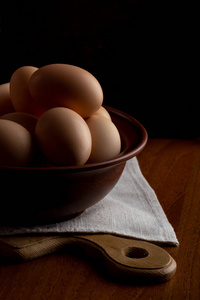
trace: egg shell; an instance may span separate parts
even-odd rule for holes
[[[0,116],[11,112],[14,112],[15,110],[12,103],[10,96],[10,83],[0,84]]]
[[[14,112],[12,113],[6,114],[0,117],[2,119],[4,119],[12,121],[17,123],[21,125],[27,129],[32,135],[34,135],[36,124],[38,120],[38,118],[34,115],[26,113],[20,112]]]
[[[86,122],[90,130],[92,138],[92,147],[91,154],[89,158],[88,163],[94,163],[106,161],[114,158],[120,153],[121,147],[121,141],[119,133],[114,123],[107,118],[98,115],[94,115],[87,119],[86,118]]]
[[[8,120],[0,119],[0,166],[27,166],[30,162],[33,156],[34,148],[33,140],[29,131],[22,126],[12,121]]]
[[[109,119],[111,122],[111,117],[107,110],[102,106],[92,115],[97,115],[102,116]]]
[[[31,66],[24,66],[22,67],[17,69],[12,75],[10,81],[10,96],[14,107],[17,112],[24,112],[36,115],[40,115],[41,113],[38,108],[30,93],[28,85],[29,80],[31,76],[34,72],[38,70],[38,68]]]
[[[84,118],[88,117],[98,110],[102,104],[103,100],[103,92],[101,87],[98,81],[92,74],[85,70],[79,67],[71,65],[65,64],[53,64],[42,67],[32,75],[29,82],[29,86],[30,92],[33,98],[37,101],[38,105],[41,109],[45,108],[45,110],[55,107],[65,107],[73,110],[79,114]]]
[[[47,111],[41,116],[36,125],[35,133],[36,139],[41,150],[47,158],[54,164],[60,166],[83,165],[88,159],[90,155],[91,151],[91,135],[88,127],[86,123],[82,117],[78,114],[72,110],[66,108],[60,107],[56,107],[58,108],[53,108]]]

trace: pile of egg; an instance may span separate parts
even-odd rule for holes
[[[92,74],[81,68],[66,64],[52,64],[38,68],[31,66],[24,66],[16,70],[12,75],[9,83],[0,85],[0,166],[36,166],[40,165],[59,166],[80,166],[86,163],[95,163],[105,161],[114,158],[120,153],[121,147],[121,142],[119,133],[110,116],[106,109],[102,106],[103,100],[103,91],[98,81]]]

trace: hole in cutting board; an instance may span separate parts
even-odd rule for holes
[[[135,259],[144,258],[148,256],[149,254],[147,250],[142,248],[136,247],[128,247],[124,249],[123,250],[123,254],[128,257],[131,258]]]

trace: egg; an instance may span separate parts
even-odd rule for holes
[[[40,117],[36,125],[35,133],[36,139],[40,148],[43,153],[54,165],[63,166],[79,166],[85,164],[89,157],[91,152],[91,136],[90,131],[84,119],[78,114],[74,111],[70,109],[62,107],[57,107],[48,110]]]
[[[40,115],[40,112],[31,95],[29,89],[28,85],[29,81],[30,78],[33,73],[38,70],[38,68],[31,66],[24,66],[22,67],[17,69],[12,75],[10,81],[10,96],[14,107],[17,112],[24,112],[37,115]]]
[[[10,83],[0,84],[0,115],[6,114],[12,112],[16,111],[15,110],[12,103],[10,96]]]
[[[86,122],[90,130],[92,138],[92,147],[91,154],[89,158],[88,163],[93,163],[102,162],[111,159],[115,158],[120,152],[121,150],[121,141],[119,132],[114,123],[107,118],[98,115],[94,115],[87,119],[86,118]]]
[[[107,110],[102,106],[92,115],[97,115],[102,116],[109,119],[110,121],[111,119],[111,117]]]
[[[98,81],[92,74],[85,70],[79,67],[71,65],[65,64],[51,64],[40,68],[32,75],[29,81],[29,89],[32,96],[37,103],[39,108],[44,111],[54,107],[65,107],[75,111],[84,118],[89,117],[99,109],[102,104],[103,100],[103,92],[101,87]]]
[[[27,166],[30,162],[33,156],[34,148],[33,140],[29,131],[19,124],[9,120],[0,119],[0,166]]]
[[[4,119],[12,121],[17,123],[21,125],[27,129],[32,135],[34,135],[36,124],[38,120],[39,119],[35,116],[31,114],[20,112],[14,112],[12,113],[6,114],[0,117],[0,119]]]

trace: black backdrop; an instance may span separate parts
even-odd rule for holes
[[[120,109],[130,114],[141,122],[146,128],[151,137],[193,138],[199,136],[200,131],[198,117],[198,109],[199,95],[197,91],[197,77],[194,69],[198,70],[196,57],[198,40],[196,26],[195,9],[188,3],[184,6],[183,2],[173,1],[128,0],[118,1],[93,1],[87,0],[71,1],[67,0],[47,1],[17,1],[1,0],[0,58],[0,83],[8,82],[13,71],[22,65],[32,65],[38,67],[51,63],[67,63],[77,65],[89,71],[99,80],[104,92],[104,104]]]

